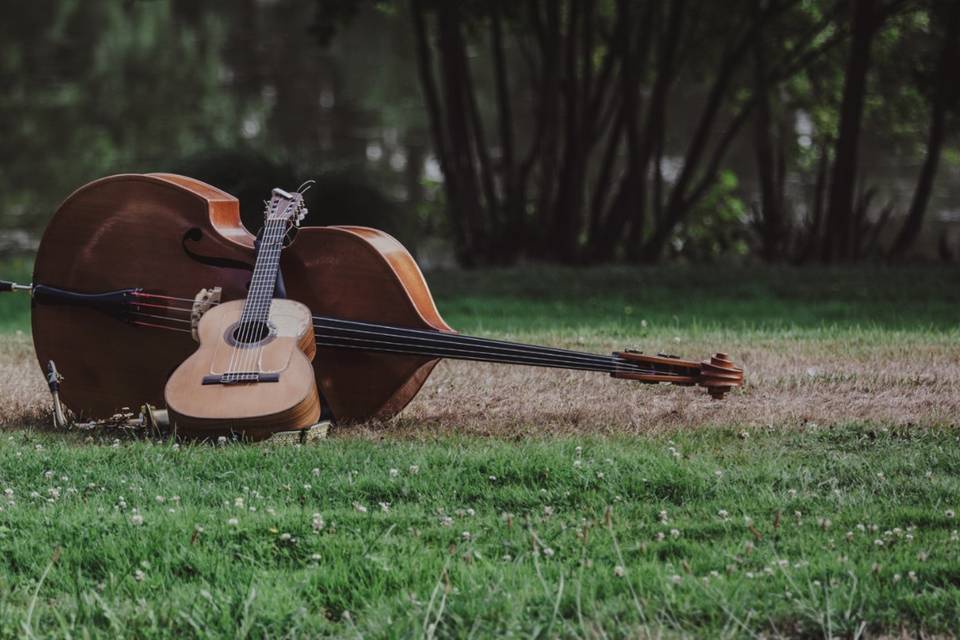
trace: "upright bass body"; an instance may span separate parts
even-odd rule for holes
[[[86,293],[135,288],[161,296],[192,298],[202,286],[222,286],[225,301],[245,298],[254,262],[254,237],[241,225],[237,200],[226,193],[194,179],[168,174],[126,174],[100,179],[77,190],[61,205],[42,238],[36,261],[33,283]],[[135,303],[139,326],[130,323],[128,318],[94,309],[35,301],[32,317],[34,342],[41,366],[54,359],[65,380],[61,395],[68,407],[84,416],[100,417],[144,403],[162,404],[164,385],[172,373],[196,348],[187,325],[182,331],[149,330],[150,305]],[[400,242],[380,231],[359,226],[302,228],[280,259],[288,297],[307,306],[313,314],[452,333],[437,311],[419,268]],[[438,360],[429,356],[357,352],[321,346],[312,363],[319,389],[335,420],[350,421],[389,417],[400,411],[417,392]]]

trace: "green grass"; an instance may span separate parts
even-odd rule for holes
[[[708,328],[769,332],[862,329],[945,331],[960,329],[960,268],[927,266],[895,269],[881,267],[809,268],[728,267],[572,268],[531,266],[506,269],[428,273],[427,277],[441,312],[450,325],[467,332],[501,333],[588,332],[599,335],[611,336],[680,329],[687,331]],[[29,329],[29,300],[24,295],[0,295],[0,330]],[[30,264],[22,261],[0,265],[0,277],[29,282]]]
[[[455,327],[473,331],[533,333],[585,330],[606,335],[633,334],[650,330],[694,330],[712,328],[765,332],[879,329],[917,331],[960,330],[960,268],[927,266],[895,269],[874,266],[826,268],[672,266],[647,268],[563,268],[535,266],[509,269],[428,274],[428,279],[443,316]]]
[[[463,439],[449,436],[428,441],[363,441],[341,431],[328,441],[299,447],[281,444],[209,446],[126,440],[118,443],[26,430],[7,431],[0,445],[0,500],[0,636],[202,637],[251,636],[491,637],[509,635],[546,637],[729,636],[856,636],[860,631],[957,633],[960,616],[960,526],[960,434],[954,429],[901,428],[857,423],[826,427],[743,429],[736,425],[641,438]],[[608,268],[583,270],[532,267],[504,270],[428,274],[439,308],[449,323],[462,331],[543,341],[629,344],[640,337],[671,344],[672,336],[730,338],[764,353],[835,345],[854,358],[909,344],[951,359],[960,333],[960,270],[936,267],[815,269]],[[29,330],[29,301],[23,296],[0,296],[0,331]],[[0,277],[28,279],[29,264],[0,268]],[[325,526],[314,530],[314,513]]]
[[[20,635],[161,637],[182,636],[467,636],[622,637],[650,633],[741,636],[753,632],[827,637],[898,628],[949,631],[960,617],[960,547],[951,510],[960,510],[960,448],[952,431],[888,431],[853,426],[800,433],[755,432],[743,440],[734,429],[643,439],[502,442],[459,440],[383,444],[349,439],[304,446],[179,446],[147,442],[81,444],[80,439],[25,433],[10,435],[0,452],[0,490],[12,490],[0,513],[0,637]]]
[[[0,298],[0,332],[9,332],[17,330],[28,331],[30,324],[30,297],[23,293],[1,293]],[[27,284],[31,281],[32,261],[20,259],[0,262],[0,280],[14,281],[20,284]]]

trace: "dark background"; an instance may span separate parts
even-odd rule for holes
[[[174,171],[202,179],[240,196],[247,225],[256,229],[262,202],[273,185],[293,187],[309,177],[319,182],[310,193],[311,224],[358,223],[385,228],[406,243],[425,266],[506,264],[529,260],[571,263],[690,261],[850,262],[859,261],[955,261],[960,255],[960,168],[958,90],[960,3],[913,0],[735,0],[728,2],[625,0],[400,1],[260,0],[193,2],[185,0],[35,1],[0,6],[0,223],[2,255],[29,253],[59,202],[82,183],[117,172]]]

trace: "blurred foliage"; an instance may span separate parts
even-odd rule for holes
[[[319,180],[309,196],[313,224],[350,223],[383,227],[417,250],[445,256],[457,232],[459,207],[446,190],[423,97],[411,8],[420,5],[429,19],[427,44],[437,50],[436,13],[456,6],[478,117],[470,130],[484,133],[492,187],[482,198],[492,199],[501,228],[488,247],[512,246],[506,254],[553,258],[558,230],[549,228],[547,209],[569,201],[563,175],[551,177],[549,162],[566,154],[564,129],[546,141],[546,168],[535,166],[529,178],[538,187],[511,201],[502,141],[491,25],[494,15],[503,21],[503,50],[518,166],[543,120],[537,105],[544,87],[537,54],[545,33],[532,12],[557,8],[561,34],[574,0],[387,0],[211,0],[202,4],[186,0],[38,0],[28,3],[0,2],[0,116],[5,124],[0,136],[0,253],[12,253],[35,241],[60,201],[85,182],[117,172],[176,171],[203,179],[240,197],[245,223],[258,227],[261,203],[272,186],[295,186],[307,178]],[[657,189],[646,188],[646,210],[614,235],[620,244],[593,259],[634,259],[633,248],[646,243],[667,210],[675,221],[668,234],[667,256],[692,260],[740,259],[761,250],[756,228],[763,217],[751,122],[725,141],[722,130],[757,98],[750,54],[732,69],[726,98],[707,135],[723,154],[714,171],[705,160],[689,163],[691,144],[722,59],[757,10],[784,7],[755,34],[770,66],[804,47],[822,47],[816,58],[767,87],[775,140],[786,169],[783,179],[786,247],[794,253],[814,221],[820,167],[832,163],[847,56],[847,19],[850,2],[836,0],[738,0],[732,3],[688,3],[664,120],[658,129],[662,166],[646,165],[634,175],[627,170],[628,144],[614,146],[610,186],[598,181],[608,137],[580,135],[579,143],[597,138],[581,173],[583,202],[566,234],[580,244],[571,255],[588,256],[590,206],[599,202],[604,223],[623,184],[664,176]],[[894,221],[878,231],[881,247],[909,203],[927,147],[932,92],[950,3],[939,0],[879,0],[893,9],[874,38],[863,122],[858,190],[875,194],[866,216],[871,224],[888,208]],[[610,55],[617,59],[616,20],[625,6],[635,12],[636,48],[643,44],[641,12],[651,10],[650,63],[637,78],[644,109],[660,69],[669,3],[604,0],[591,5],[594,34],[580,33],[588,53],[552,88],[560,104],[584,77],[596,83]],[[955,90],[938,177],[919,250],[929,257],[938,238],[956,244],[955,204],[960,195],[960,143]],[[670,203],[679,176],[688,165],[694,175]],[[604,116],[609,127],[619,117],[613,105]],[[435,53],[429,67],[438,72],[443,62]],[[701,179],[706,189],[690,200]]]

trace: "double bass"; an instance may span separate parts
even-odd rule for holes
[[[82,186],[65,200],[51,220],[38,247],[33,278],[32,334],[41,368],[53,359],[69,384],[62,386],[61,399],[76,414],[87,417],[108,416],[120,408],[163,403],[163,388],[172,373],[197,348],[192,338],[199,289],[217,286],[221,301],[245,299],[254,269],[256,238],[241,224],[237,199],[220,189],[188,177],[164,173],[113,175]],[[279,259],[285,296],[310,308],[316,347],[312,370],[328,417],[338,423],[392,418],[409,403],[441,358],[593,371],[629,380],[703,386],[716,399],[743,382],[743,372],[722,352],[703,362],[625,351],[604,355],[460,335],[440,315],[421,272],[410,253],[390,235],[376,229],[347,225],[300,228]]]

